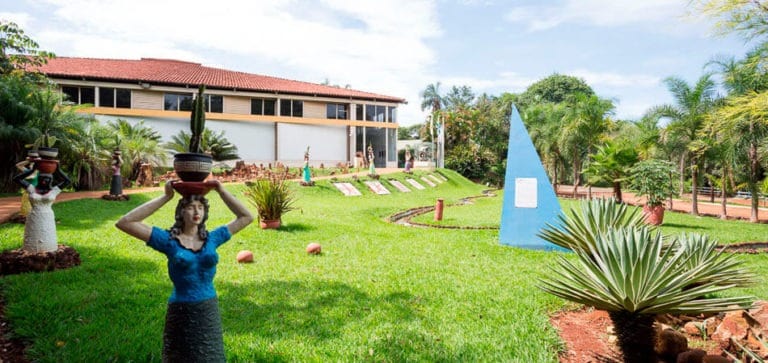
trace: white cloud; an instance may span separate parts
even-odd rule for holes
[[[670,27],[674,27],[679,31],[680,22],[694,19],[686,17],[686,3],[680,1],[658,0],[647,0],[643,1],[631,0],[565,0],[557,4],[551,5],[547,2],[543,3],[549,5],[523,6],[515,7],[508,12],[505,17],[509,22],[525,24],[529,31],[539,31],[567,25],[589,25],[607,27],[635,24],[664,29]]]
[[[400,118],[405,122],[418,115],[418,103],[413,90],[425,87],[428,70],[436,61],[436,56],[428,43],[430,39],[442,35],[434,0],[411,1],[401,0],[383,2],[373,1],[326,0],[312,2],[299,0],[269,1],[226,1],[213,5],[207,1],[170,0],[166,1],[144,0],[48,0],[48,14],[53,14],[55,26],[42,25],[38,35],[41,43],[56,45],[53,51],[62,56],[81,56],[107,58],[131,58],[150,57],[182,59],[239,71],[270,75],[311,82],[320,82],[327,78],[333,83],[349,84],[356,89],[406,98],[410,103],[401,107]],[[281,74],[275,74],[274,69],[280,69]]]
[[[28,25],[31,16],[27,13],[13,12],[0,12],[0,20],[10,21],[16,23],[20,28],[25,29]]]

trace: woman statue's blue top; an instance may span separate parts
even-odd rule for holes
[[[207,239],[200,250],[194,251],[183,247],[176,238],[172,238],[169,232],[153,226],[150,238],[146,245],[166,255],[168,259],[168,272],[174,286],[173,291],[169,299],[169,303],[184,302],[201,302],[216,297],[216,292],[213,285],[213,280],[219,258],[216,249],[230,239],[231,235],[227,226],[221,226],[210,232]]]

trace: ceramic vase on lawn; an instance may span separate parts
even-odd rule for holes
[[[664,212],[665,209],[663,205],[657,205],[653,206],[645,205],[643,208],[643,213],[645,217],[645,222],[648,224],[657,226],[663,224]]]

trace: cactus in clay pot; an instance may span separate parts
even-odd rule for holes
[[[190,128],[191,134],[189,148],[189,152],[194,153],[202,153],[201,143],[203,132],[205,128],[205,119],[204,96],[205,86],[200,84],[197,96],[194,101],[193,104],[190,122]]]

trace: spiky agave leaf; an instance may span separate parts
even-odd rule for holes
[[[567,214],[558,215],[559,224],[555,225],[547,223],[546,227],[539,233],[539,237],[556,245],[573,250],[577,249],[588,250],[588,245],[593,245],[598,235],[615,228],[644,225],[643,216],[639,209],[625,204],[616,203],[613,199],[595,199],[591,200],[583,200],[579,205],[579,209],[571,208]]]
[[[725,279],[736,266],[723,270],[718,267],[720,261],[716,259],[705,259],[698,266],[690,267],[685,262],[691,259],[681,248],[665,248],[661,235],[645,226],[613,229],[598,236],[593,245],[588,246],[588,250],[575,248],[577,260],[574,264],[564,258],[558,259],[558,268],[553,268],[551,274],[541,280],[541,288],[546,291],[562,298],[609,311],[625,311],[638,314],[689,313],[717,312],[749,307],[753,299],[749,297],[708,298],[707,296],[735,286],[727,283]]]

